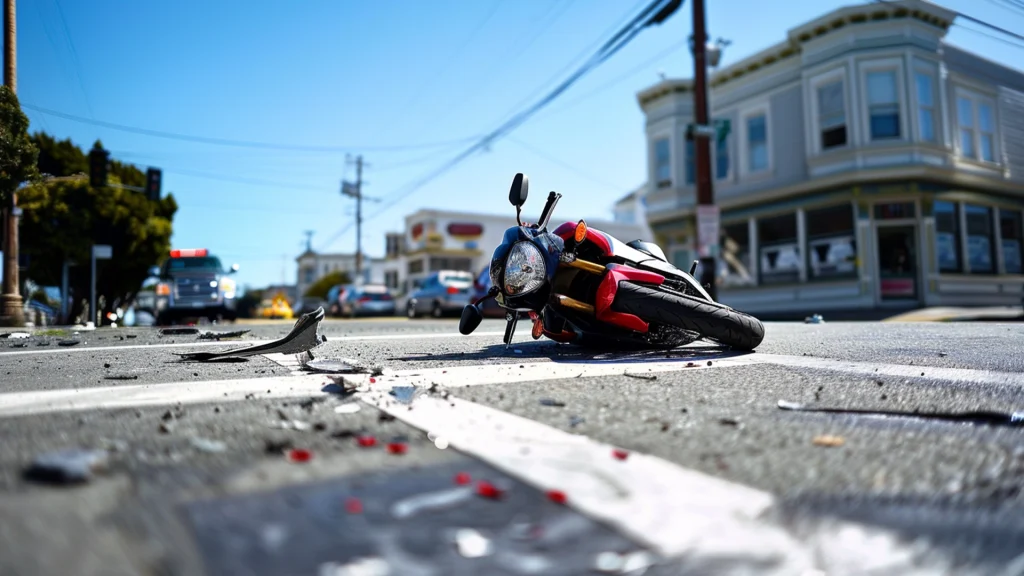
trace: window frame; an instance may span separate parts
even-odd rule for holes
[[[769,175],[774,172],[774,163],[771,109],[770,104],[766,101],[746,107],[739,115],[740,133],[740,173],[742,177],[755,176],[760,177]],[[765,119],[765,125],[767,165],[764,169],[750,170],[750,150],[748,130],[748,120],[762,115]]]
[[[922,143],[938,145],[943,145],[943,123],[941,91],[937,66],[927,65],[920,62],[911,67],[911,76],[913,88],[910,92],[911,102],[913,110],[914,140]],[[931,115],[933,132],[933,138],[929,140],[924,138],[920,120],[923,107],[919,98],[917,79],[918,75],[923,75],[929,78],[932,95]]]
[[[651,180],[654,184],[654,189],[672,189],[675,185],[675,178],[676,174],[675,163],[673,152],[672,136],[671,132],[660,132],[652,135],[650,142],[651,158]],[[668,150],[668,164],[669,178],[665,186],[658,178],[659,159],[658,158],[658,143],[663,140],[667,142]]]
[[[1000,139],[1000,121],[996,95],[961,85],[957,85],[954,90],[951,114],[955,127],[954,147],[957,156],[961,159],[989,166],[1001,166],[1002,149]],[[971,113],[973,126],[970,127],[975,156],[968,156],[963,153],[961,137],[961,132],[963,128],[960,123],[959,106],[961,98],[969,100],[971,104]],[[981,159],[981,133],[979,104],[986,104],[992,112],[992,160]]]
[[[906,142],[910,133],[908,119],[908,109],[905,68],[903,58],[897,57],[861,61],[858,66],[858,94],[860,101],[859,111],[860,121],[859,126],[864,136],[864,143],[883,145],[896,142]],[[867,76],[873,72],[893,72],[896,84],[895,88],[897,99],[897,106],[899,117],[899,137],[872,138],[871,129],[871,105],[868,98]]]
[[[719,146],[717,140],[711,150],[712,161],[714,181],[721,182],[726,182],[732,180],[734,172],[734,155],[730,146],[733,134],[732,130],[724,139],[722,144],[725,150],[728,162],[728,166],[725,174],[720,177],[718,172],[719,150]]]
[[[806,224],[803,232],[806,252],[803,256],[803,264],[807,272],[807,282],[812,283],[844,281],[860,278],[861,270],[859,259],[860,246],[858,242],[858,207],[854,201],[831,201],[829,202],[819,202],[802,208],[806,219],[809,213],[841,207],[850,208],[851,226],[848,234],[833,232],[819,237],[813,240]],[[815,275],[811,259],[812,251],[811,243],[817,241],[832,238],[837,238],[842,236],[851,236],[853,245],[854,267],[852,271],[847,273],[828,275]]]
[[[697,167],[696,160],[696,138],[688,139],[684,137],[683,148],[683,154],[684,174],[683,185],[686,187],[696,186]]]
[[[852,102],[849,77],[846,65],[844,64],[830,70],[817,74],[809,79],[806,97],[810,106],[806,106],[811,116],[806,124],[812,128],[809,135],[812,155],[818,155],[848,149],[855,145],[855,133],[854,124],[851,120]],[[842,146],[837,146],[826,149],[822,147],[822,137],[821,115],[818,96],[820,88],[835,81],[841,81],[846,130],[846,143]]]

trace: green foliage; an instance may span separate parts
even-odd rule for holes
[[[28,119],[22,111],[16,95],[6,86],[0,86],[0,198],[8,198],[10,194],[16,192],[21,185],[38,179],[37,161],[38,151],[27,134],[29,123]]]
[[[247,289],[243,295],[239,299],[237,306],[238,317],[249,318],[256,316],[256,310],[259,306],[264,296],[264,290],[251,290]]]
[[[90,252],[92,244],[110,244],[113,250],[113,259],[97,261],[97,294],[105,295],[109,308],[117,299],[130,300],[148,276],[148,268],[160,262],[169,251],[173,217],[178,208],[173,196],[169,195],[157,202],[150,201],[141,193],[113,187],[90,188],[87,176],[74,176],[88,170],[86,155],[68,140],[60,142],[42,133],[32,138],[39,147],[40,168],[44,172],[64,179],[50,179],[25,188],[19,194],[19,204],[24,211],[21,226],[21,250],[30,256],[30,264],[26,275],[42,285],[59,285],[63,261],[68,258],[76,265],[70,270],[70,286],[75,296],[72,314],[78,313],[80,299],[89,297]],[[143,186],[146,175],[131,165],[112,162],[109,182]]]
[[[312,298],[325,299],[328,291],[337,284],[347,284],[351,282],[349,277],[344,271],[335,271],[322,277],[312,284],[306,291],[304,296]]]

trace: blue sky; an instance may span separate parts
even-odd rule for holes
[[[23,103],[106,122],[198,136],[304,146],[347,147],[366,159],[364,194],[387,200],[461,150],[457,145],[393,149],[469,138],[494,128],[511,113],[540,96],[647,1],[643,0],[458,0],[357,2],[353,0],[306,0],[302,2],[178,0],[174,2],[25,0],[18,3],[18,91]],[[659,70],[671,77],[691,76],[692,60],[685,43],[691,29],[691,5],[687,2],[668,22],[650,29],[507,138],[383,212],[380,203],[365,203],[364,247],[372,256],[384,253],[384,232],[402,229],[403,216],[423,207],[508,213],[507,186],[516,171],[529,173],[535,190],[534,202],[552,188],[565,194],[558,211],[568,218],[610,218],[611,203],[644,181],[645,152],[643,118],[634,94],[657,81]],[[204,247],[241,266],[240,282],[253,286],[295,281],[295,258],[304,246],[304,230],[314,230],[313,247],[325,251],[354,251],[353,201],[339,195],[340,178],[355,176],[343,152],[300,152],[208,145],[133,134],[26,110],[34,130],[43,130],[87,148],[98,137],[117,159],[164,169],[164,190],[173,192],[181,207],[173,223],[175,247]],[[786,30],[850,2],[793,0],[769,10],[763,0],[707,0],[709,34],[732,40],[721,62],[725,66],[784,39]],[[954,26],[948,41],[1004,63],[1020,62],[1024,49],[968,30],[979,25]],[[1015,12],[995,1],[947,0],[941,5],[1024,33],[1024,11]]]

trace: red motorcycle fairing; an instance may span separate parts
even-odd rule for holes
[[[616,296],[621,281],[631,281],[650,284],[661,285],[665,279],[662,275],[617,264],[607,264],[608,271],[602,280],[597,292],[595,306],[595,315],[598,320],[623,328],[646,334],[650,325],[635,315],[614,311],[611,308]]]
[[[608,235],[596,229],[588,227],[586,240],[591,242],[602,251],[603,255],[608,256],[614,255],[612,248],[612,243]],[[558,236],[567,241],[574,236],[576,225],[574,222],[566,222],[554,229],[553,233]]]

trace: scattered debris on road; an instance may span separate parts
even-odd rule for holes
[[[837,408],[807,406],[802,404],[780,400],[777,408],[790,411],[843,414],[885,417],[902,417],[953,422],[1011,426],[1024,426],[1024,412],[975,411],[953,412],[932,412]]]
[[[815,314],[805,318],[805,323],[810,324],[820,324],[825,322],[823,318],[820,314]]]
[[[812,443],[817,446],[828,447],[842,447],[845,443],[844,437],[831,435],[821,435],[813,438]]]
[[[629,452],[624,450],[618,449],[613,449],[612,453],[613,457],[619,460],[625,460],[629,457]]]
[[[203,332],[199,334],[199,340],[218,340],[240,338],[252,330],[244,329],[246,330],[240,330],[225,332]]]
[[[104,376],[104,380],[136,380],[140,377],[135,374],[110,374]]]
[[[286,454],[288,461],[295,463],[307,463],[313,459],[313,454],[310,450],[293,448],[288,450]]]
[[[15,332],[11,333],[7,333],[0,335],[0,337],[4,338],[13,339],[21,339],[30,338],[31,334],[24,332]]]
[[[199,329],[194,327],[172,327],[161,329],[159,333],[161,336],[184,335],[195,335],[200,333]]]
[[[302,355],[301,368],[306,371],[313,372],[335,374],[346,374],[371,373],[371,369],[354,360],[324,359],[313,359],[309,357],[312,355]]]
[[[291,440],[285,440],[267,439],[264,443],[264,453],[280,455],[294,446]]]
[[[641,374],[625,372],[623,375],[627,377],[638,379],[653,381],[653,380],[657,380],[658,376],[651,374]]]
[[[464,528],[456,531],[454,537],[457,549],[460,555],[466,558],[478,558],[490,555],[493,551],[492,541],[476,530],[468,528]]]
[[[553,407],[565,407],[566,405],[564,402],[557,400],[549,398],[543,398],[538,401],[541,405]]]
[[[579,425],[585,423],[585,418],[578,416],[570,416],[570,428],[574,428]]]
[[[82,341],[77,339],[70,339],[66,340],[62,340],[58,342],[58,346],[67,347],[75,346],[82,343]]]
[[[179,353],[179,357],[186,361],[198,361],[203,362],[231,358],[239,358],[265,354],[299,354],[313,349],[325,342],[326,338],[319,333],[320,325],[326,314],[322,307],[314,311],[301,316],[292,329],[285,337],[275,341],[250,347],[218,352]]]
[[[59,484],[82,483],[90,481],[95,473],[106,469],[108,465],[108,452],[104,450],[86,450],[75,448],[46,453],[38,456],[26,471],[26,477],[32,480]]]
[[[333,411],[337,414],[350,414],[358,412],[360,409],[360,405],[355,402],[350,402],[335,407]]]
[[[193,447],[200,451],[210,453],[218,453],[226,451],[226,446],[223,442],[197,437],[193,437],[190,441]]]
[[[420,391],[419,387],[413,386],[393,386],[389,393],[392,396],[399,402],[403,404],[411,404]]]

